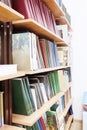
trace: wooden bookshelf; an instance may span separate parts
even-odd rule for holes
[[[13,21],[13,24],[14,28],[18,30],[18,29],[23,31],[24,30],[28,30],[33,32],[39,36],[42,37],[46,38],[53,41],[57,42],[58,45],[58,42],[61,46],[63,44],[67,45],[68,44],[64,42],[62,38],[58,36],[46,28],[39,24],[35,21],[31,19],[27,19],[23,20]]]
[[[0,81],[6,80],[18,77],[24,76],[25,74],[25,72],[19,71],[19,72],[12,74],[4,76],[0,76]]]
[[[36,74],[45,73],[58,70],[65,69],[71,66],[58,66],[60,67],[47,68],[40,69],[33,71],[25,71],[26,76],[28,74],[29,75]]]
[[[65,16],[61,16],[60,18],[56,18],[56,22],[58,22],[63,25],[66,24],[67,24],[70,31],[72,31],[72,28],[70,24],[66,18]]]
[[[69,129],[71,125],[72,120],[73,122],[73,115],[69,115],[71,116],[69,118],[66,125],[65,130],[69,130]]]
[[[64,12],[58,4],[56,0],[41,0],[46,4],[44,5],[48,5],[47,6],[53,14],[55,18],[55,20],[59,22],[61,24],[67,24],[70,31],[71,30],[72,30],[71,26],[67,19],[66,20],[65,13]]]
[[[59,93],[55,96],[53,97],[48,101],[44,104],[43,105],[42,107],[33,113],[29,116],[14,114],[12,114],[12,122],[18,124],[26,125],[27,126],[31,126],[45,113],[52,105],[56,103],[61,96],[65,94],[62,92]]]
[[[63,115],[65,117],[69,109],[72,104],[72,99],[70,99],[67,105],[64,110]]]
[[[4,4],[5,3],[0,2],[0,21],[4,22],[13,21],[17,20],[24,19],[24,16],[19,13],[13,9]]]
[[[7,125],[5,124],[4,126],[0,127],[0,130],[27,130],[24,128],[17,127],[15,126]]]
[[[47,6],[51,11],[56,19],[58,17],[64,16],[64,13],[58,4],[56,0],[41,0],[46,4],[44,5],[48,5]]]

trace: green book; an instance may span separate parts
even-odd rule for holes
[[[33,109],[34,112],[36,110],[35,107],[33,96],[31,90],[29,80],[27,76],[25,77],[23,77],[26,87],[27,91],[28,91],[28,95],[31,101],[31,105]]]
[[[47,111],[46,113],[47,117],[47,121],[48,127],[53,128],[56,130],[58,130],[58,124],[59,126],[57,116],[55,111]]]
[[[59,93],[60,92],[60,88],[58,75],[58,71],[54,71],[54,76],[56,89],[56,93]]]
[[[12,79],[12,91],[13,105],[13,113],[26,115],[30,115],[33,111],[31,110],[32,108],[30,99],[28,95],[28,91],[27,90],[26,85],[24,85],[24,82],[22,78],[14,78],[16,79]]]
[[[54,73],[52,71],[49,75],[50,81],[52,88],[53,94],[56,95],[56,85],[54,77]]]

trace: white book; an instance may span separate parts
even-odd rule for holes
[[[12,49],[13,63],[18,65],[18,70],[23,70],[28,71],[29,70],[33,70],[33,65],[32,67],[33,61],[33,53],[32,55],[33,51],[32,53],[32,48],[31,33],[29,32],[24,32],[22,33],[17,33],[12,35]]]
[[[36,91],[34,87],[29,88],[31,89],[31,91],[33,98],[36,111],[37,109],[37,103],[36,96],[36,92],[34,91]]]
[[[69,40],[68,35],[68,26],[66,25],[56,25],[57,27],[57,35],[58,35],[62,38],[63,38],[64,41],[68,42],[68,38]]]
[[[44,83],[40,83],[40,87],[41,93],[43,97],[44,103],[48,101],[46,93],[46,91]]]
[[[17,73],[17,64],[2,64],[4,65],[0,65],[0,76],[5,76],[11,74]]]

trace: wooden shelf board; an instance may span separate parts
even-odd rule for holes
[[[65,69],[69,67],[70,66],[61,66],[59,67],[47,68],[40,69],[33,71],[25,71],[25,74],[30,74],[28,75],[36,74],[49,72],[58,70],[63,69]]]
[[[66,24],[68,25],[68,29],[71,31],[72,31],[72,28],[70,24],[66,18],[65,16],[60,16],[62,17],[56,18],[56,23],[58,20],[59,23],[63,25]]]
[[[64,16],[64,13],[61,8],[58,4],[56,0],[42,0],[45,4],[50,10],[53,14],[55,18],[62,16]]]
[[[68,120],[66,125],[65,130],[69,130],[69,129],[71,125],[71,123],[73,119],[73,115],[71,115]]]
[[[27,130],[24,128],[17,127],[15,126],[7,125],[5,124],[4,126],[0,127],[0,130]]]
[[[35,21],[31,19],[27,19],[23,20],[13,21],[14,28],[16,28],[20,30],[28,30],[33,32],[41,37],[43,37],[53,41],[58,42],[57,45],[58,43],[62,45],[62,43],[66,45],[66,44],[63,39],[52,32],[46,28],[39,24]]]
[[[24,19],[24,16],[19,13],[13,9],[4,4],[5,3],[0,2],[0,21],[5,22],[19,20]]]
[[[58,101],[58,97],[59,98],[63,95],[65,94],[62,92],[61,92],[59,93],[48,101],[44,104],[43,105],[42,107],[33,113],[29,116],[14,114],[12,114],[12,122],[18,124],[20,124],[28,126],[32,126],[43,114],[44,113],[55,103]]]
[[[19,71],[16,73],[4,76],[0,76],[0,81],[6,80],[18,77],[26,75],[25,74],[25,72]]]
[[[72,99],[70,99],[67,105],[64,110],[63,115],[65,117],[69,109],[72,104]]]

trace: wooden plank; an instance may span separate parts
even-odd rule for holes
[[[20,124],[28,126],[32,126],[43,114],[44,113],[54,104],[56,103],[56,100],[57,102],[59,98],[63,95],[65,94],[62,92],[59,93],[48,101],[44,104],[43,105],[42,107],[33,113],[29,116],[14,114],[12,114],[12,122],[18,124]]]
[[[53,14],[55,18],[57,18],[61,16],[64,16],[65,15],[61,8],[58,4],[56,0],[41,0],[46,4],[44,5],[48,5],[47,6]]]
[[[15,126],[7,125],[5,124],[4,126],[0,127],[0,130],[27,130],[24,128],[17,127]]]
[[[57,70],[65,69],[71,66],[58,66],[60,67],[47,68],[40,69],[33,71],[25,71],[25,74],[32,75],[33,74],[37,74],[49,72]]]
[[[63,39],[52,32],[46,28],[39,24],[35,21],[31,19],[24,19],[26,20],[21,20],[15,21],[13,22],[14,28],[24,31],[22,30],[28,30],[33,32],[41,37],[43,37],[53,41],[58,42],[57,45],[58,43],[62,45],[63,44],[65,44],[66,46],[66,44]]]
[[[24,19],[24,16],[19,13],[13,9],[4,4],[5,3],[0,2],[0,21],[4,22],[13,21],[17,20]]]
[[[25,72],[19,71],[16,73],[4,76],[0,76],[0,81],[6,80],[18,77],[24,76],[25,74]]]
[[[68,119],[65,129],[65,130],[69,130],[69,129],[71,125],[71,123],[73,119],[73,115],[71,115]]]

